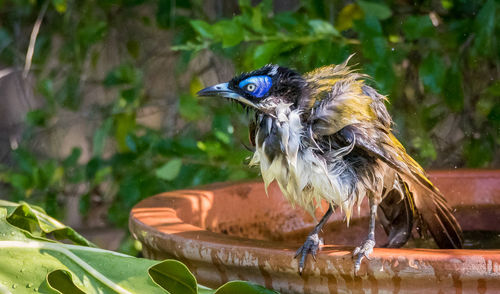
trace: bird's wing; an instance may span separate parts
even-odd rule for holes
[[[407,154],[405,149],[391,132],[392,120],[384,104],[386,97],[378,93],[372,88],[364,84],[363,76],[355,73],[344,64],[321,68],[306,75],[309,85],[311,95],[317,95],[317,97],[311,98],[301,104],[310,115],[309,124],[315,137],[328,136],[339,134],[349,140],[354,137],[356,146],[364,150],[369,154],[381,160],[397,171],[405,182],[409,185],[417,209],[440,248],[460,248],[462,244],[461,229],[441,193],[428,179],[423,169],[412,157]]]

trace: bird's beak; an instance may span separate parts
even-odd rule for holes
[[[228,98],[236,99],[242,96],[236,93],[232,90],[228,88],[228,83],[221,83],[201,90],[196,94],[199,96],[218,96]]]
[[[233,99],[240,102],[250,106],[258,109],[258,106],[249,100],[230,89],[228,87],[228,83],[221,83],[201,90],[196,94],[199,96],[217,96],[226,98]]]

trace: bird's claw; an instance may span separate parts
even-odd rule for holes
[[[309,235],[303,245],[297,250],[295,255],[294,258],[296,258],[300,256],[299,265],[299,274],[302,274],[306,260],[308,254],[311,254],[314,260],[316,261],[316,256],[318,252],[319,248],[319,247],[323,245],[323,240],[319,238],[318,234],[314,233]]]
[[[375,241],[370,239],[369,239],[365,241],[359,246],[354,249],[353,254],[353,258],[355,259],[354,266],[354,272],[356,276],[360,268],[362,260],[366,257],[366,259],[371,260],[370,256],[369,256],[373,251],[373,249],[375,245]]]

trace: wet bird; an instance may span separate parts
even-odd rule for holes
[[[259,166],[266,189],[271,182],[276,181],[285,197],[291,204],[300,206],[313,215],[323,199],[330,207],[295,254],[299,259],[299,272],[302,273],[308,255],[315,257],[322,243],[319,233],[336,208],[343,212],[348,222],[355,207],[367,196],[369,204],[369,231],[364,242],[353,251],[354,273],[357,274],[363,259],[371,254],[375,245],[375,223],[377,218],[384,228],[388,236],[386,247],[401,247],[408,241],[415,226],[422,233],[429,232],[440,248],[461,248],[463,242],[461,229],[440,191],[430,182],[421,166],[408,154],[392,132],[393,123],[384,103],[387,98],[365,83],[367,76],[357,72],[347,65],[348,59],[342,64],[325,66],[303,75],[293,70],[276,65],[267,65],[255,71],[239,75],[228,82],[206,88],[198,92],[198,96],[218,96],[228,98],[255,112],[249,127],[251,144],[256,148],[250,163]]]

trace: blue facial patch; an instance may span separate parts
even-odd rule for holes
[[[238,86],[246,92],[251,95],[258,98],[261,98],[267,94],[272,85],[272,81],[271,77],[263,75],[261,76],[253,76],[246,79],[240,82]]]

